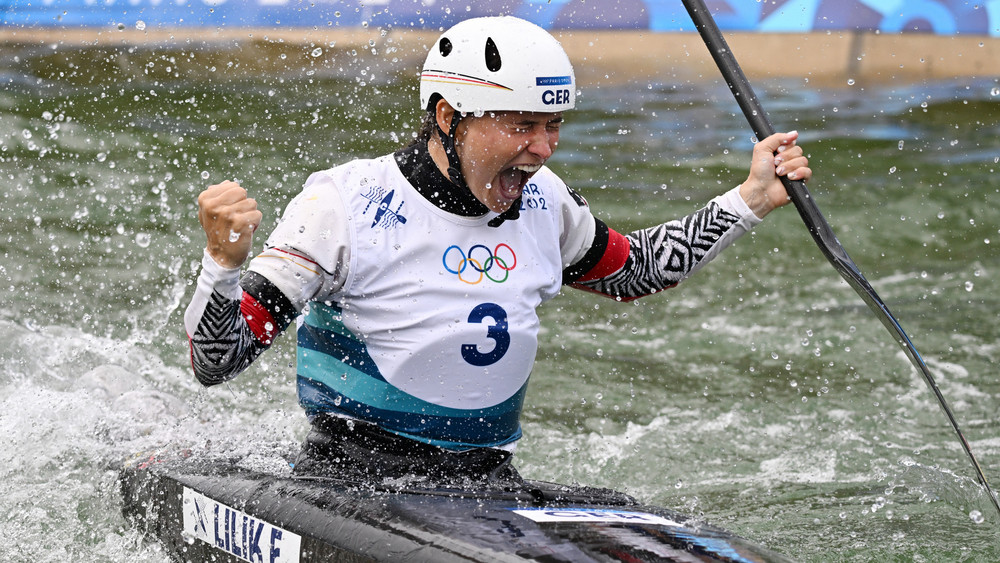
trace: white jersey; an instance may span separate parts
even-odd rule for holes
[[[310,415],[326,412],[369,420],[393,432],[453,449],[502,445],[520,438],[519,415],[536,352],[539,326],[536,307],[560,292],[563,270],[587,250],[594,236],[594,220],[585,204],[572,197],[564,183],[545,167],[533,176],[523,193],[521,217],[494,228],[486,225],[496,214],[472,218],[447,213],[424,198],[407,181],[390,155],[378,159],[357,161],[312,176],[301,194],[294,199],[268,242],[269,249],[251,263],[251,268],[269,279],[304,310],[298,328],[298,383],[300,402]]]

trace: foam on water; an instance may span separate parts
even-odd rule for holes
[[[0,454],[0,536],[16,540],[0,543],[0,559],[7,561],[102,561],[163,562],[167,560],[157,545],[143,543],[137,531],[126,525],[120,514],[121,500],[118,495],[117,470],[125,460],[169,448],[196,448],[239,457],[295,448],[294,423],[282,430],[280,416],[268,420],[266,438],[256,414],[247,417],[226,400],[207,401],[183,370],[167,366],[155,355],[129,343],[89,335],[66,327],[38,327],[34,330],[0,320],[0,331],[7,336],[0,350],[3,378],[0,383],[0,434],[6,437]],[[224,437],[244,436],[239,441]],[[87,364],[98,364],[84,372]]]
[[[72,359],[94,354],[99,349],[111,359],[123,348],[118,344],[62,328],[33,332],[3,321],[0,326],[7,337],[2,354],[4,364],[0,408],[0,430],[7,444],[0,453],[0,536],[16,539],[0,544],[0,558],[6,561],[55,561],[66,557],[77,560],[140,561],[166,561],[158,549],[142,547],[136,532],[126,527],[116,509],[121,505],[117,492],[117,465],[131,454],[169,440],[183,420],[191,416],[182,401],[158,391],[136,371],[112,364],[97,368],[85,374],[75,373],[81,366]]]

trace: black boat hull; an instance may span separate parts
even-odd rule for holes
[[[130,462],[119,472],[124,516],[161,542],[169,554],[179,561],[256,562],[366,562],[379,561],[444,563],[478,561],[613,562],[677,561],[782,562],[787,559],[741,538],[670,510],[641,505],[626,495],[609,490],[527,481],[523,487],[474,490],[383,486],[377,487],[244,468],[228,460],[201,461],[152,455]]]

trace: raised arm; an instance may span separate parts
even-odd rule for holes
[[[190,342],[192,367],[197,378],[203,385],[214,385],[231,379],[241,372],[268,347],[276,336],[290,324],[294,311],[287,299],[262,276],[250,272],[240,281],[240,269],[250,253],[253,233],[262,220],[262,215],[255,202],[239,184],[229,181],[209,187],[199,197],[199,219],[206,234],[207,243],[195,293],[185,313],[185,326]]]
[[[569,269],[565,282],[573,286],[622,300],[631,300],[672,287],[693,274],[755,225],[771,211],[790,202],[779,177],[786,175],[793,179],[808,180],[812,174],[802,150],[796,143],[798,132],[774,134],[755,145],[747,180],[731,191],[714,199],[704,208],[686,217],[622,235],[598,221],[593,245],[583,259]]]

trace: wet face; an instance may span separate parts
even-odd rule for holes
[[[552,155],[558,144],[562,113],[506,112],[488,112],[481,117],[467,116],[460,122],[456,135],[456,145],[466,182],[475,197],[494,212],[503,213],[517,200],[528,181]]]

